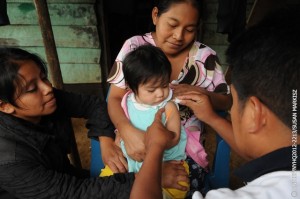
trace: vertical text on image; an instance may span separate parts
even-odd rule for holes
[[[297,160],[298,156],[297,151],[297,140],[298,134],[297,123],[297,118],[298,102],[297,104],[298,96],[297,89],[293,89],[292,92],[292,133],[292,191],[291,196],[295,198],[298,195],[297,190],[297,173],[296,175],[297,167]]]

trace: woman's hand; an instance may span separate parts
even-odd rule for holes
[[[178,189],[183,191],[187,191],[188,188],[185,186],[180,185],[179,182],[187,182],[189,185],[189,180],[187,172],[186,172],[182,161],[166,161],[168,162],[163,162],[162,177],[162,187],[165,188],[173,188]]]
[[[139,130],[133,127],[130,123],[127,123],[121,127],[122,131],[119,129],[120,134],[124,142],[127,154],[133,159],[139,162],[142,162],[144,159],[146,153],[145,148],[144,140],[145,134],[145,132]]]
[[[106,137],[102,136],[104,137],[99,137],[101,149],[102,159],[105,165],[109,166],[113,173],[123,173],[127,172],[128,168],[128,165],[126,160],[121,150],[115,143],[113,139],[109,137]]]

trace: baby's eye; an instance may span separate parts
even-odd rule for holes
[[[148,90],[149,93],[152,93],[156,90]]]

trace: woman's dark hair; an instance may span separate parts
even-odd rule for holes
[[[22,85],[24,81],[23,77],[18,74],[18,71],[23,61],[27,61],[30,60],[36,63],[36,65],[40,68],[41,72],[47,76],[47,68],[44,61],[40,57],[35,54],[29,52],[18,48],[0,47],[0,100],[11,104],[17,107],[15,100],[20,95],[21,89],[19,89]]]
[[[203,1],[197,0],[157,0],[155,4],[156,4],[155,7],[157,7],[158,11],[158,17],[167,12],[173,4],[188,3],[189,3],[198,10],[199,14],[198,13],[199,18],[198,19],[198,24],[200,21],[200,16],[202,12],[202,7],[201,2]],[[151,22],[150,31],[155,31],[155,27]]]
[[[158,81],[163,81],[160,83],[168,85],[170,80],[170,76],[172,71],[171,65],[168,59],[161,49],[157,47],[150,45],[143,45],[138,47],[134,50],[127,54],[123,62],[123,71],[125,80],[129,88],[137,95],[139,85],[147,83],[149,81],[154,79]]]

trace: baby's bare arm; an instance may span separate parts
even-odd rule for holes
[[[177,107],[175,103],[171,101],[170,102],[169,101],[165,107],[166,121],[166,128],[170,131],[174,132],[175,134],[175,136],[173,140],[172,141],[172,146],[175,146],[179,142],[181,130],[181,124],[180,115]]]

